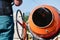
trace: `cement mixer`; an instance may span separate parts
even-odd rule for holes
[[[30,13],[28,21],[29,25],[28,27],[33,36],[39,39],[43,38],[44,39],[49,40],[47,39],[52,39],[59,34],[60,24],[60,19],[59,12],[55,7],[48,5],[40,5],[42,6],[38,6],[33,9]]]

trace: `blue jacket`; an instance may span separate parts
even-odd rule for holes
[[[0,40],[13,40],[14,28],[13,16],[7,16],[4,14],[8,14],[8,15],[12,14],[12,8],[11,4],[12,0],[0,0]],[[2,15],[4,16],[1,16]]]

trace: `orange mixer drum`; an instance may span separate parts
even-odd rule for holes
[[[47,5],[41,5],[43,6],[38,6],[34,8],[31,12],[28,20],[29,24],[30,31],[31,31],[34,36],[35,33],[36,36],[40,38],[40,37],[43,38],[50,38],[54,36],[58,33],[60,25],[59,22],[60,24],[59,14],[58,10],[55,8],[51,6]]]

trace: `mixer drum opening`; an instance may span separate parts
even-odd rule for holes
[[[46,8],[37,8],[39,9],[35,10],[32,16],[32,21],[33,19],[34,24],[40,27],[44,27],[48,25],[52,20],[52,14],[50,10]]]

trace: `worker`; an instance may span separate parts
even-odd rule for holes
[[[22,2],[22,0],[0,0],[0,40],[13,40],[14,32],[14,28],[13,15],[12,7],[11,3],[13,2],[16,6],[20,6]]]

